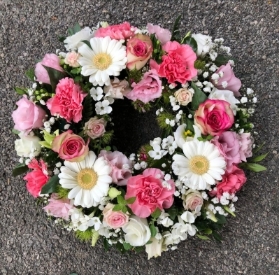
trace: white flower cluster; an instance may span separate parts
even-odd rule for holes
[[[149,150],[148,154],[151,158],[159,160],[160,159],[167,154],[168,154],[172,155],[177,147],[177,145],[173,136],[168,136],[168,137],[163,139],[163,140],[159,137],[155,138],[154,140],[150,141],[150,145],[152,146],[153,150]]]

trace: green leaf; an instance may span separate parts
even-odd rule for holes
[[[25,72],[27,73],[25,73],[28,78],[32,81],[34,81],[35,77],[35,70],[32,68],[30,68],[30,69]]]
[[[157,230],[153,223],[150,225],[151,237],[155,237],[156,233],[157,235]]]
[[[178,36],[180,32],[179,31],[180,22],[181,18],[181,14],[180,17],[179,15],[175,21],[172,31],[171,41],[176,40],[177,40],[177,34]]]
[[[204,240],[210,240],[210,238],[209,237],[197,234],[196,236],[201,239]]]
[[[105,238],[103,238],[103,242],[105,250],[108,251],[110,247],[110,244],[109,244],[107,239]]]
[[[133,247],[128,243],[124,242],[123,245],[123,246],[125,250],[129,250]]]
[[[258,156],[251,159],[251,161],[255,162],[259,162],[266,158],[266,156],[269,154],[267,153],[265,154],[263,154]]]
[[[96,244],[99,238],[99,234],[98,231],[97,231],[93,229],[92,230],[92,237],[91,244],[93,248]]]
[[[155,210],[151,215],[153,219],[157,219],[161,214],[161,210],[158,208],[155,209]]]
[[[167,212],[172,220],[174,220],[177,216],[179,212],[177,208],[174,206],[173,206],[167,210]]]
[[[69,275],[79,275],[76,273],[72,273]]]
[[[12,129],[12,133],[17,134],[17,135],[21,132],[15,129]]]
[[[87,40],[82,40],[81,42],[85,43],[91,50],[92,48],[90,42]]]
[[[215,239],[216,240],[219,242],[223,241],[222,240],[221,235],[220,237],[220,233],[219,235],[215,230],[214,232],[213,230],[212,235]]]
[[[219,55],[218,55],[215,60],[214,63],[215,61],[215,63],[218,67],[224,65],[226,65],[227,64],[229,60],[233,60],[233,58],[229,56]]]
[[[183,42],[183,43],[188,45],[192,47],[190,48],[194,49],[192,50],[196,52],[197,50],[197,43],[195,39],[191,37],[189,37],[189,36],[185,38]]]
[[[115,211],[122,211],[123,206],[118,204],[119,205],[115,205],[112,210]]]
[[[191,104],[193,109],[193,110],[197,110],[200,104],[204,102],[207,98],[207,97],[204,92],[202,92],[192,81],[191,86],[194,90],[195,92],[193,96]]]
[[[226,222],[226,217],[222,215],[218,214],[215,215],[217,219],[217,223],[220,224],[225,224]]]
[[[137,197],[133,197],[129,198],[126,200],[126,204],[131,204],[135,202],[136,198]]]
[[[253,163],[245,163],[245,165],[242,165],[246,168],[250,170],[255,172],[259,172],[267,170],[267,168],[259,164]]]
[[[28,167],[25,163],[21,163],[19,164],[13,169],[12,174],[15,177],[24,173],[28,171],[29,168]]]
[[[18,87],[15,87],[15,92],[16,90],[17,94],[22,95],[26,94],[26,90]]]
[[[68,29],[68,34],[71,36],[80,31],[81,29],[80,25],[77,23],[73,26],[73,27]]]
[[[117,199],[118,204],[122,205],[126,205],[126,201],[123,196],[119,195],[118,194]]]
[[[209,228],[207,228],[203,230],[203,233],[208,235],[212,234],[212,230]]]
[[[94,116],[94,111],[93,107],[95,104],[94,105],[93,100],[90,94],[87,94],[87,95],[84,99],[82,103],[83,107],[82,114],[82,120],[85,122],[89,121],[90,118]]]
[[[58,85],[59,80],[60,80],[66,76],[64,72],[59,71],[53,68],[43,65],[43,67],[46,69],[49,76],[51,85],[53,91],[54,93],[57,83]]]
[[[58,188],[59,183],[59,179],[58,175],[54,175],[54,176],[50,178],[50,179],[43,187],[41,191],[41,194],[47,194],[56,192]]]

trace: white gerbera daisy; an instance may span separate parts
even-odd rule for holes
[[[126,48],[120,41],[109,38],[111,37],[107,37],[101,38],[95,37],[90,39],[91,48],[85,44],[79,47],[78,51],[81,55],[78,61],[82,67],[81,74],[85,76],[90,76],[89,81],[95,86],[99,85],[100,86],[104,85],[109,86],[110,84],[110,80],[109,76],[117,76],[120,74],[121,70],[125,69],[127,60],[126,55]]]
[[[58,175],[60,180],[59,182],[63,188],[72,189],[69,193],[68,196],[69,199],[74,199],[74,205],[80,205],[88,208],[99,204],[103,197],[107,195],[109,189],[109,185],[112,181],[112,179],[109,175],[111,171],[111,168],[103,157],[97,158],[94,152],[90,151],[83,161],[79,162],[73,162],[65,161],[63,166],[61,168],[61,173]]]
[[[224,170],[226,166],[225,159],[221,155],[218,148],[213,144],[208,141],[205,142],[194,139],[194,140],[183,143],[183,152],[185,156],[179,155],[177,154],[173,156],[174,161],[172,167],[174,172],[185,185],[192,189],[197,190],[203,190],[207,189],[208,185],[214,185],[217,180],[221,180],[222,176],[225,172]]]

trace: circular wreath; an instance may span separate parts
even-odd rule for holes
[[[259,171],[266,169],[258,163],[265,155],[252,158],[253,140],[251,133],[254,125],[248,121],[253,112],[257,99],[252,89],[241,87],[241,82],[233,72],[234,63],[229,47],[224,46],[222,38],[213,40],[209,35],[187,33],[183,38],[179,37],[177,18],[172,32],[157,25],[147,24],[146,28],[133,27],[127,22],[113,26],[101,21],[94,29],[87,27],[81,29],[78,24],[69,30],[69,37],[62,38],[67,52],[60,51],[45,55],[41,62],[37,63],[35,69],[26,72],[33,82],[32,88],[16,88],[16,92],[22,96],[12,116],[15,124],[14,132],[20,136],[15,142],[15,149],[20,159],[13,172],[15,176],[28,171],[24,179],[27,183],[26,187],[30,194],[45,204],[43,208],[56,222],[68,230],[73,230],[79,239],[92,242],[93,247],[99,238],[103,239],[105,248],[115,246],[121,251],[145,249],[149,258],[160,256],[162,251],[172,250],[189,235],[205,239],[212,237],[220,241],[218,232],[225,222],[228,214],[235,215],[236,194],[247,180],[243,168]],[[126,156],[113,146],[113,106],[114,100],[130,100],[136,111],[147,112],[155,107],[158,125],[162,130],[161,136],[142,146],[137,153]]]

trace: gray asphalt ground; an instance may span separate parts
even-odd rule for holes
[[[0,41],[0,84],[1,94],[0,113],[1,153],[0,186],[0,274],[43,275],[68,275],[74,271],[79,275],[127,275],[161,275],[230,275],[244,274],[251,275],[279,275],[279,191],[278,180],[279,148],[279,88],[279,0],[194,0],[174,1],[162,0],[158,1],[124,0],[115,1],[93,0],[82,1],[64,0],[0,0],[0,16],[1,20]],[[72,234],[54,225],[25,189],[25,184],[21,178],[12,178],[11,171],[17,160],[14,150],[14,136],[11,132],[13,125],[11,114],[19,97],[13,91],[13,87],[30,85],[24,74],[27,69],[31,67],[47,53],[55,52],[58,48],[62,49],[62,45],[58,40],[59,35],[65,35],[68,27],[77,22],[83,25],[95,26],[98,21],[107,21],[112,24],[129,21],[136,26],[143,26],[150,22],[169,28],[179,14],[183,14],[182,31],[202,32],[215,37],[223,37],[237,60],[236,73],[245,85],[254,89],[257,93],[259,101],[254,121],[256,130],[259,134],[256,138],[258,144],[265,142],[265,150],[270,152],[264,164],[269,167],[268,171],[260,174],[249,174],[249,180],[239,195],[239,200],[236,204],[238,217],[229,219],[222,233],[223,243],[207,242],[192,238],[180,244],[177,251],[163,253],[161,257],[148,261],[145,253],[121,255],[115,248],[105,253],[101,243],[94,248],[77,240]],[[144,127],[144,132],[134,129],[128,144],[133,149],[140,141],[145,142],[154,136],[152,115],[146,115],[142,121],[137,117],[131,125],[139,123]],[[129,129],[122,125],[121,132],[128,133]]]

